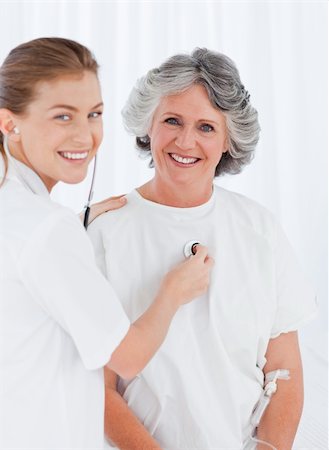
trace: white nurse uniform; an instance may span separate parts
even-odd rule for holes
[[[39,177],[25,165],[15,161],[15,168],[11,165],[6,181],[0,189],[0,384],[0,449],[58,450],[103,448],[104,435],[103,430],[104,402],[103,367],[128,330],[130,323],[112,288],[96,266],[93,249],[82,225],[73,212],[52,202],[44,185]]]

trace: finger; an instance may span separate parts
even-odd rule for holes
[[[212,257],[208,256],[205,259],[205,264],[208,268],[212,268],[214,266],[215,262],[215,261]]]
[[[122,196],[115,199],[107,199],[107,200],[97,204],[92,205],[90,211],[89,219],[89,223],[90,223],[99,216],[104,213],[118,209],[125,205],[127,202],[127,198],[123,196]]]
[[[207,257],[208,251],[207,247],[204,246],[200,244],[198,244],[193,248],[195,249],[195,253],[194,258],[199,259],[203,259],[203,260]]]
[[[117,200],[121,201],[123,200],[127,200],[126,196],[123,193],[122,195],[114,196],[109,198],[108,200]]]
[[[109,211],[120,208],[127,203],[127,198],[124,196],[119,196],[121,197],[108,199],[100,204],[96,205],[94,205],[100,213]]]
[[[109,202],[118,200],[122,199],[126,199],[125,195],[123,193],[122,195],[114,196],[107,198],[101,201],[94,204],[92,205],[95,206],[101,205],[105,205]]]

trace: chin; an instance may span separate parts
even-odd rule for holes
[[[194,183],[198,181],[198,178],[189,176],[188,174],[175,174],[175,175],[171,177],[171,181],[175,184],[182,186],[184,186],[185,185],[187,187]]]
[[[74,176],[71,175],[71,176],[62,177],[61,181],[67,184],[76,184],[80,183],[86,178],[87,172],[83,172],[85,173],[78,174],[74,174]]]

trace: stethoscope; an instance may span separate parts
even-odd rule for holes
[[[87,202],[84,208],[83,223],[84,226],[87,231],[87,229],[89,224],[88,222],[90,211],[90,204],[93,197],[94,190],[93,192],[96,171],[97,155],[96,156],[95,154],[93,171],[91,185],[89,193]],[[185,258],[189,258],[191,256],[196,254],[196,246],[201,243],[196,240],[192,240],[187,242],[184,246],[183,251]]]
[[[8,136],[4,134],[3,139],[3,146],[8,159],[15,169],[16,176],[23,185],[27,189],[35,193],[36,193],[30,185],[29,185],[21,174],[18,165],[15,160],[12,156],[9,150],[8,145]],[[90,204],[93,197],[96,171],[97,155],[95,155],[94,159],[94,163],[91,184],[87,201],[86,205],[84,207],[83,220],[83,224],[86,230],[88,227],[88,222],[90,211]]]
[[[93,170],[91,183],[87,201],[84,207],[83,218],[83,224],[86,230],[87,230],[89,223],[88,223],[90,211],[90,205],[93,197],[97,163],[97,155],[95,155],[94,160]],[[29,185],[21,174],[18,166],[15,160],[12,156],[9,151],[8,144],[8,138],[5,134],[3,140],[3,145],[7,156],[11,163],[15,168],[16,176],[25,187],[26,188],[34,193],[35,193],[31,186]],[[187,259],[191,256],[196,254],[196,246],[200,243],[196,240],[190,240],[184,245],[183,250],[184,255]]]
[[[196,246],[200,243],[195,240],[191,240],[186,243],[183,249],[184,256],[187,258],[188,258],[191,256],[196,254]]]
[[[93,168],[92,179],[88,197],[86,205],[84,206],[83,223],[84,226],[86,230],[87,230],[89,223],[88,223],[90,211],[90,204],[93,197],[94,191],[94,186],[96,170],[97,160],[97,155],[95,155],[94,160],[94,164]]]

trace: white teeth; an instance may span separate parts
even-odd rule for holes
[[[77,153],[65,152],[61,152],[60,154],[64,157],[68,159],[79,159],[79,160],[87,158],[88,154],[88,152]]]
[[[180,156],[176,154],[171,154],[171,157],[176,161],[180,163],[187,164],[195,163],[198,159],[199,158],[185,158]]]

